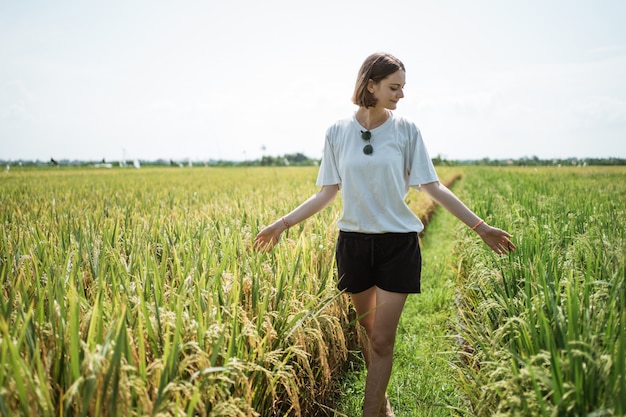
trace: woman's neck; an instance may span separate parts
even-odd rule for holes
[[[374,129],[382,125],[390,117],[390,113],[387,109],[371,108],[359,107],[355,115],[359,123],[368,130]]]

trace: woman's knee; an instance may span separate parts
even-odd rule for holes
[[[373,333],[370,338],[370,348],[372,352],[379,356],[385,356],[392,355],[394,347],[395,341],[395,334],[379,334]]]

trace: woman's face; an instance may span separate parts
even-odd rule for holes
[[[373,94],[377,101],[376,107],[392,110],[396,109],[399,100],[404,97],[403,90],[405,83],[405,71],[399,70],[388,76],[376,84],[370,79],[368,87],[369,92]]]

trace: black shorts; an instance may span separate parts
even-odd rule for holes
[[[336,250],[336,261],[339,280],[337,289],[351,293],[358,293],[375,286],[387,291],[399,293],[420,293],[420,287],[421,265],[422,261],[417,232],[401,233],[365,234],[361,233],[340,231],[337,241]]]

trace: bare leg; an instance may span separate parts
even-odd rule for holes
[[[369,367],[370,360],[370,341],[374,325],[376,310],[376,286],[356,294],[351,294],[351,300],[359,318],[359,322],[365,330],[367,336],[366,340],[361,340],[361,347],[365,362],[367,367]]]
[[[359,321],[364,326],[369,339],[369,346],[365,346],[364,354],[368,368],[366,383],[364,405],[364,412],[363,417],[377,417],[381,411],[388,414],[385,393],[391,372],[393,357],[393,350],[398,323],[408,294],[393,293],[374,287],[364,292],[352,295],[352,301],[359,317],[370,312]]]

